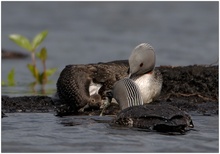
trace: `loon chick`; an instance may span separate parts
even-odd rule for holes
[[[146,43],[143,43],[134,48],[129,58],[129,78],[134,80],[135,82],[138,86],[140,90],[141,95],[145,104],[151,102],[160,94],[163,80],[162,81],[162,76],[159,70],[153,69],[155,68],[156,56],[153,48],[150,44]]]

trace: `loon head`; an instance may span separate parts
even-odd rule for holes
[[[131,78],[142,75],[149,72],[153,71],[154,67],[155,67],[155,63],[156,59],[155,53],[153,48],[150,44],[146,43],[143,43],[134,48],[134,49],[131,54],[129,58],[129,78]]]

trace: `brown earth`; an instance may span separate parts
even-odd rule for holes
[[[162,91],[160,97],[155,101],[151,104],[167,104],[171,105],[176,106],[181,109],[188,112],[194,112],[199,113],[205,115],[218,114],[218,93],[219,95],[218,88],[218,71],[219,73],[218,66],[195,65],[191,66],[180,66],[176,67],[170,66],[162,66],[158,67],[161,72],[163,76],[163,84]],[[26,96],[14,97],[2,96],[2,111],[6,113],[9,112],[52,112],[57,109],[54,105],[54,101],[51,97],[45,96]],[[119,108],[117,104],[112,104],[103,114],[116,114],[119,112]],[[100,115],[100,109],[89,109],[84,112],[79,114],[88,115]]]
[[[21,59],[26,58],[29,56],[27,54],[22,52],[9,50],[3,49],[1,51],[1,58],[4,59]]]

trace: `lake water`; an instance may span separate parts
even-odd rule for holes
[[[189,131],[184,135],[173,135],[161,134],[154,132],[149,132],[142,130],[133,129],[109,125],[107,122],[111,121],[112,117],[108,116],[101,117],[97,116],[72,116],[60,118],[55,116],[51,113],[9,113],[7,118],[2,118],[2,152],[218,152],[218,135],[219,131],[218,126],[218,116],[200,116],[196,115],[192,117],[195,126],[194,130]]]
[[[122,59],[127,59],[134,47],[143,42],[148,42],[154,47],[157,55],[157,66],[164,65],[178,65],[209,64],[218,61],[219,41],[218,37],[219,19],[219,8],[218,2],[2,2],[2,25],[1,46],[6,49],[22,51],[25,53],[23,49],[19,48],[8,39],[9,34],[17,33],[32,38],[41,31],[47,29],[49,33],[42,46],[46,46],[48,50],[47,68],[55,67],[59,69],[51,78],[51,82],[46,86],[46,94],[50,96],[54,94],[56,90],[56,82],[62,69],[69,64],[81,64],[103,62]],[[2,118],[2,151],[5,152],[218,152],[218,116],[205,116],[193,115],[193,119],[195,126],[195,131],[191,131],[184,135],[171,136],[152,132],[141,131],[133,129],[113,127],[101,120],[111,120],[111,117],[68,117],[62,118],[56,117],[51,113],[9,113],[7,118]],[[30,63],[30,58],[19,60],[2,60],[1,64],[2,80],[6,80],[7,74],[11,68],[15,68],[15,78],[17,85],[14,87],[2,87],[0,92],[4,95],[17,96],[41,94],[40,86],[36,87],[35,91],[28,85],[34,80],[26,68],[27,63]],[[77,123],[73,126],[64,126],[66,122]],[[42,68],[39,62],[38,66]]]

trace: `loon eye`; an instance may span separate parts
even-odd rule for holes
[[[142,63],[138,66],[142,67],[143,65],[143,63]]]

